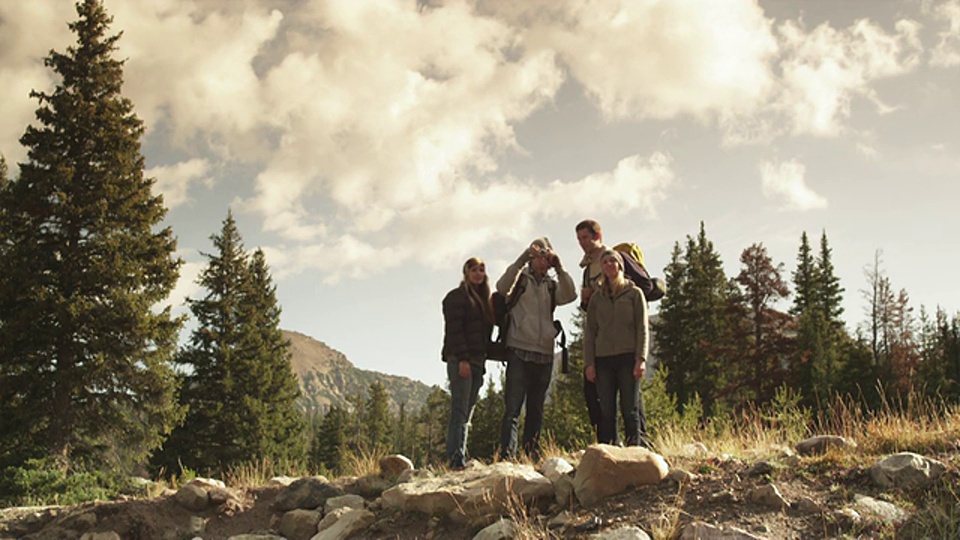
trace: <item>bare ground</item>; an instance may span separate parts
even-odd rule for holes
[[[671,465],[698,474],[697,480],[682,485],[668,480],[609,497],[591,509],[574,505],[564,509],[549,500],[537,507],[518,508],[511,517],[521,524],[521,533],[528,538],[584,538],[601,531],[626,525],[636,525],[656,539],[676,538],[683,525],[697,520],[721,527],[733,527],[767,539],[863,538],[956,538],[960,512],[956,493],[960,493],[960,476],[957,472],[958,455],[933,456],[948,464],[949,470],[934,488],[915,490],[882,490],[872,485],[865,468],[840,458],[807,458],[797,467],[776,466],[767,474],[747,475],[750,464],[735,459],[687,461],[673,459]],[[277,533],[280,516],[270,508],[279,486],[239,490],[242,501],[201,512],[191,512],[181,507],[169,496],[138,500],[93,503],[63,508],[0,510],[0,539],[13,538],[44,539],[79,538],[75,530],[117,531],[123,539],[181,539],[198,537],[208,540],[225,540],[240,533]],[[497,515],[480,522],[467,522],[379,508],[374,498],[372,508],[378,516],[374,525],[355,538],[386,539],[423,539],[471,538]],[[855,493],[893,502],[914,516],[904,524],[896,525],[866,518],[858,522],[837,512],[848,506]],[[754,488],[773,483],[789,504],[782,509],[763,507],[748,501],[746,495]],[[553,519],[566,510],[565,519]],[[797,504],[807,498],[806,508]]]

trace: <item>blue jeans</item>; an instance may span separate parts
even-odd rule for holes
[[[521,411],[526,401],[526,413],[522,441],[522,449],[535,460],[539,457],[539,437],[543,422],[545,397],[552,375],[552,364],[541,364],[524,361],[517,357],[512,348],[508,349],[506,378],[504,390],[505,409],[501,427],[501,445],[500,456],[502,460],[516,456],[519,419]]]
[[[471,377],[460,377],[459,372],[459,361],[450,357],[446,362],[451,398],[451,408],[446,443],[446,448],[450,466],[454,468],[464,467],[466,459],[466,451],[468,431],[473,412],[477,402],[480,388],[482,386],[485,369],[481,366],[470,363]]]
[[[595,362],[596,384],[601,416],[598,431],[599,443],[616,444],[617,438],[617,404],[619,403],[624,422],[626,446],[648,445],[646,438],[645,418],[639,380],[634,377],[633,372],[636,357],[631,353],[597,358]]]

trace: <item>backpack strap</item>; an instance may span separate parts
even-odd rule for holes
[[[566,342],[566,336],[561,321],[554,319],[553,324],[556,330],[556,336],[559,336],[559,344],[561,348],[562,360],[561,370],[565,374],[569,372],[569,353]]]

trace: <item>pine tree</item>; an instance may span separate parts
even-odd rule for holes
[[[832,250],[829,246],[826,232],[823,230],[820,242],[820,251],[816,261],[816,274],[818,281],[816,303],[826,319],[834,329],[840,332],[844,331],[844,324],[841,318],[844,311],[842,305],[844,288],[841,287],[839,279],[836,275],[832,260]]]
[[[207,255],[208,263],[198,281],[207,291],[202,299],[188,301],[197,323],[188,344],[176,358],[185,370],[181,401],[188,409],[185,424],[174,432],[158,461],[169,468],[179,464],[203,473],[222,472],[233,466],[261,458],[305,458],[303,419],[295,404],[299,392],[290,366],[288,345],[279,331],[279,312],[272,283],[261,252],[257,251],[251,259],[246,253],[232,213],[228,212],[220,234],[211,237],[217,252]]]
[[[297,378],[292,369],[289,343],[284,337],[280,328],[281,310],[276,297],[276,292],[263,251],[257,248],[250,259],[249,276],[242,304],[246,333],[247,373],[238,373],[247,392],[244,398],[252,422],[245,426],[248,430],[246,438],[248,447],[257,455],[268,456],[296,461],[305,458],[306,446],[304,416],[297,405],[300,394]]]
[[[691,375],[692,369],[690,361],[694,345],[689,338],[688,329],[690,321],[688,317],[690,299],[686,294],[687,266],[679,243],[675,243],[672,251],[670,263],[665,267],[665,279],[670,293],[661,301],[658,320],[651,325],[656,337],[653,343],[656,358],[667,370],[667,391],[677,396],[678,404],[681,408],[693,394]]]
[[[343,469],[347,437],[346,432],[348,420],[348,412],[341,408],[334,405],[323,417],[317,435],[312,442],[311,459],[314,465],[323,470],[339,473]]]
[[[450,395],[440,387],[435,385],[428,396],[426,402],[419,412],[417,419],[417,431],[420,443],[415,456],[410,456],[414,461],[424,467],[433,464],[446,463],[445,444],[450,411]]]
[[[4,364],[0,376],[0,462],[16,462],[29,457],[52,456],[65,468],[85,459],[101,467],[106,463],[130,465],[161,444],[182,413],[175,403],[176,378],[170,364],[180,324],[167,309],[155,311],[155,305],[167,298],[177,279],[180,262],[174,255],[176,241],[169,228],[159,228],[166,211],[160,196],[152,195],[153,179],[144,177],[140,140],[144,129],[129,100],[121,96],[123,62],[113,58],[120,35],[106,35],[111,21],[100,0],[83,0],[77,3],[78,20],[69,25],[78,41],[64,53],[51,52],[44,64],[62,78],[52,93],[31,92],[39,102],[36,127],[29,125],[20,141],[28,150],[17,180],[5,185],[2,195],[5,247],[0,269],[0,355]]]
[[[774,265],[763,244],[753,244],[742,252],[740,259],[742,266],[736,280],[743,289],[742,298],[749,335],[743,353],[747,361],[731,367],[741,375],[735,379],[751,390],[743,396],[758,405],[772,399],[777,388],[786,382],[786,374],[783,369],[785,358],[788,354],[786,332],[789,317],[774,309],[774,303],[789,296],[789,290],[782,278],[783,264]]]
[[[370,449],[380,449],[388,452],[392,437],[392,420],[389,409],[389,397],[385,386],[380,380],[376,380],[369,385],[369,391],[364,410],[364,429],[366,433],[365,445]]]
[[[501,427],[505,406],[502,382],[499,388],[495,385],[492,376],[487,379],[485,392],[478,400],[471,422],[468,451],[471,457],[488,460],[493,459],[498,453],[500,446]]]
[[[795,368],[801,394],[805,404],[810,405],[829,397],[836,392],[858,391],[848,386],[855,373],[847,373],[858,364],[856,348],[852,348],[842,320],[842,288],[832,263],[832,253],[825,231],[821,234],[819,254],[813,258],[806,233],[802,234],[797,268],[793,275],[796,292],[794,304],[791,313],[797,317],[796,363]],[[861,378],[868,374],[860,371]]]
[[[801,242],[798,252],[796,269],[792,274],[795,291],[793,305],[789,312],[794,315],[799,315],[815,305],[817,301],[816,286],[820,279],[816,263],[809,242],[807,234],[804,230],[801,236]]]

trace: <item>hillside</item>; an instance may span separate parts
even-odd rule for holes
[[[397,411],[401,403],[406,403],[408,412],[417,411],[426,400],[431,388],[422,382],[400,376],[385,374],[379,372],[359,369],[348,360],[344,354],[329,347],[325,343],[298,332],[283,330],[283,334],[291,343],[291,364],[299,380],[302,395],[301,406],[306,410],[326,411],[332,405],[350,408],[347,396],[358,394],[366,396],[370,384],[379,379],[385,386],[389,394],[391,410]]]

